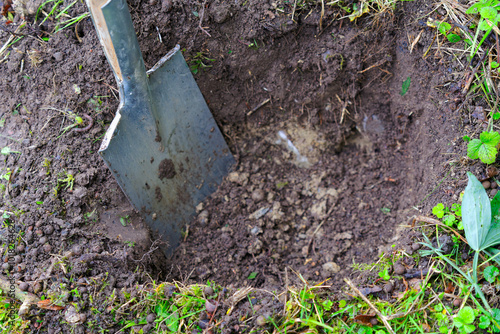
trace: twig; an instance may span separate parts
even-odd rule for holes
[[[198,26],[202,32],[203,32],[209,36],[210,37],[211,37],[210,33],[207,32],[202,26],[203,19],[204,17],[205,7],[207,0],[204,0],[203,4],[202,5],[201,13],[200,14],[200,18]]]
[[[344,280],[355,293],[368,304],[379,317],[381,319],[389,333],[394,334],[396,334],[388,322],[387,317],[382,314],[363,294],[359,291],[349,279],[345,278]]]
[[[270,102],[270,98],[269,98],[265,100],[255,107],[250,111],[247,114],[247,116],[250,116],[251,115],[256,111],[265,105]]]

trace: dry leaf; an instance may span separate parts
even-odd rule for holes
[[[63,306],[55,305],[50,299],[46,299],[38,302],[37,301],[37,306],[42,309],[53,310],[55,311],[64,309],[64,307]]]
[[[372,327],[372,326],[377,324],[378,322],[378,321],[375,314],[367,314],[365,315],[357,315],[354,319],[355,322],[359,324]]]

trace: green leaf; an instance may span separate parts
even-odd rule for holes
[[[500,270],[494,266],[488,266],[483,272],[484,277],[489,283],[493,283],[498,275],[500,274]]]
[[[483,163],[487,164],[491,164],[495,162],[496,160],[496,156],[498,152],[497,148],[493,146],[485,144],[483,144],[480,149],[478,153],[479,158]]]
[[[484,144],[478,139],[473,139],[468,142],[467,150],[467,154],[469,158],[474,159],[478,159],[479,155],[479,151],[480,147]]]
[[[484,5],[480,3],[477,3],[473,5],[466,10],[466,14],[475,14],[479,13],[479,9],[484,6]]]
[[[437,304],[434,308],[435,311],[440,312],[443,310],[443,305],[441,304]]]
[[[344,308],[347,304],[348,303],[344,300],[340,300],[339,303],[339,307],[340,309]]]
[[[497,146],[500,142],[500,134],[497,132],[496,131],[488,132],[485,131],[480,134],[480,139],[482,143],[493,146]]]
[[[454,224],[456,220],[455,216],[451,214],[452,215],[448,215],[444,216],[443,221],[447,226],[452,227]]]
[[[449,42],[454,43],[456,43],[462,40],[462,39],[459,35],[451,33],[446,36]]]
[[[497,146],[500,141],[500,134],[495,131],[491,132],[485,132],[481,133],[480,138],[469,141],[467,151],[468,156],[472,159],[476,159],[479,158],[483,163],[490,164],[495,162],[498,150],[496,146]]]
[[[378,273],[379,277],[380,277],[385,280],[389,280],[390,278],[390,276],[388,272],[388,269],[386,269]]]
[[[487,329],[490,325],[491,323],[488,317],[484,315],[483,314],[480,318],[479,328],[483,329]]]
[[[478,28],[479,30],[483,31],[487,31],[491,29],[491,26],[486,22],[488,21],[483,20],[479,23]]]
[[[495,8],[491,7],[484,7],[479,10],[480,15],[485,19],[487,19],[491,21],[494,21],[498,13],[498,12]]]
[[[127,225],[126,220],[124,217],[120,217],[120,224],[121,222],[122,226],[126,226]]]
[[[9,147],[3,147],[0,152],[0,153],[4,155],[8,155],[12,152],[11,151]]]
[[[451,29],[451,25],[449,23],[445,22],[441,22],[438,27],[439,32],[440,32],[445,35]]]
[[[492,215],[493,217],[499,215],[500,205],[500,194],[498,191],[497,193],[491,201],[491,209]]]
[[[406,94],[409,89],[411,83],[411,79],[409,76],[402,84],[402,88],[400,94],[402,96],[404,96]]]
[[[480,250],[490,227],[491,221],[491,208],[490,201],[483,186],[472,173],[468,172],[467,173],[469,180],[463,196],[462,209],[462,222],[464,226],[466,238],[471,248],[477,251]]]
[[[492,61],[490,65],[492,69],[498,68],[500,65],[500,64],[497,63],[499,62],[493,61]]]
[[[491,223],[490,227],[486,236],[485,239],[481,245],[481,250],[483,250],[487,248],[492,247],[498,244],[500,244],[500,222],[494,219]]]
[[[460,310],[457,315],[457,319],[458,317],[464,325],[473,323],[475,318],[474,310],[469,306],[466,306]]]
[[[467,142],[471,141],[471,138],[469,136],[465,135],[465,137],[464,135],[462,139]]]
[[[465,326],[463,327],[466,333],[470,333],[474,332],[476,327],[475,326],[470,324],[465,324],[467,325],[463,325]]]
[[[248,280],[252,280],[255,279],[258,274],[258,272],[252,272],[247,278]]]
[[[437,218],[443,218],[445,211],[444,212],[444,207],[443,203],[438,203],[437,205],[433,207],[432,212]]]

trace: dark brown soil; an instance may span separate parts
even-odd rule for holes
[[[455,201],[463,186],[463,132],[474,131],[476,124],[468,122],[468,111],[454,112],[462,101],[456,81],[463,79],[451,55],[430,48],[436,31],[426,26],[422,14],[431,12],[430,1],[402,2],[395,10],[349,22],[339,8],[327,6],[324,17],[315,6],[293,11],[293,5],[256,0],[227,2],[217,0],[201,1],[133,1],[129,4],[147,69],[179,43],[201,90],[237,161],[235,169],[223,182],[218,191],[197,208],[199,214],[188,224],[184,240],[171,259],[165,260],[156,241],[151,240],[139,214],[132,209],[97,152],[104,133],[119,104],[114,79],[89,18],[57,34],[50,35],[55,23],[48,19],[41,27],[36,23],[22,31],[27,35],[8,49],[9,55],[0,63],[1,125],[0,146],[21,152],[5,156],[2,169],[4,190],[1,209],[16,213],[13,220],[20,235],[18,251],[22,265],[14,268],[16,281],[29,283],[29,291],[43,295],[56,283],[99,277],[113,282],[103,293],[147,281],[146,272],[155,279],[212,280],[223,285],[284,288],[287,267],[301,273],[306,280],[321,281],[327,278],[336,290],[342,285],[341,278],[351,275],[350,264],[373,261],[398,239],[397,228],[418,212],[428,213],[436,201]],[[47,278],[44,274],[56,256],[72,250],[69,273],[55,268]],[[74,122],[74,115],[90,114],[94,125],[86,132],[63,130]],[[51,318],[43,318],[41,328],[52,333],[59,329],[63,314],[51,310]],[[176,172],[167,160],[159,172],[159,178],[171,178]],[[73,17],[87,9],[79,2],[69,12]],[[411,77],[411,85],[404,97],[400,94],[403,81]],[[10,34],[1,30],[0,41],[5,42]],[[13,30],[19,22],[20,16],[6,28]],[[410,43],[420,34],[420,38],[410,52]],[[466,119],[470,128],[462,130]],[[458,168],[449,170],[452,161]],[[50,36],[46,43],[39,38]],[[446,175],[446,182],[438,183]]]

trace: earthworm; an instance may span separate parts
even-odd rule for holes
[[[92,117],[86,114],[83,114],[83,118],[84,116],[89,122],[89,123],[86,127],[82,128],[73,128],[72,132],[85,132],[89,130],[93,125],[93,121]]]

